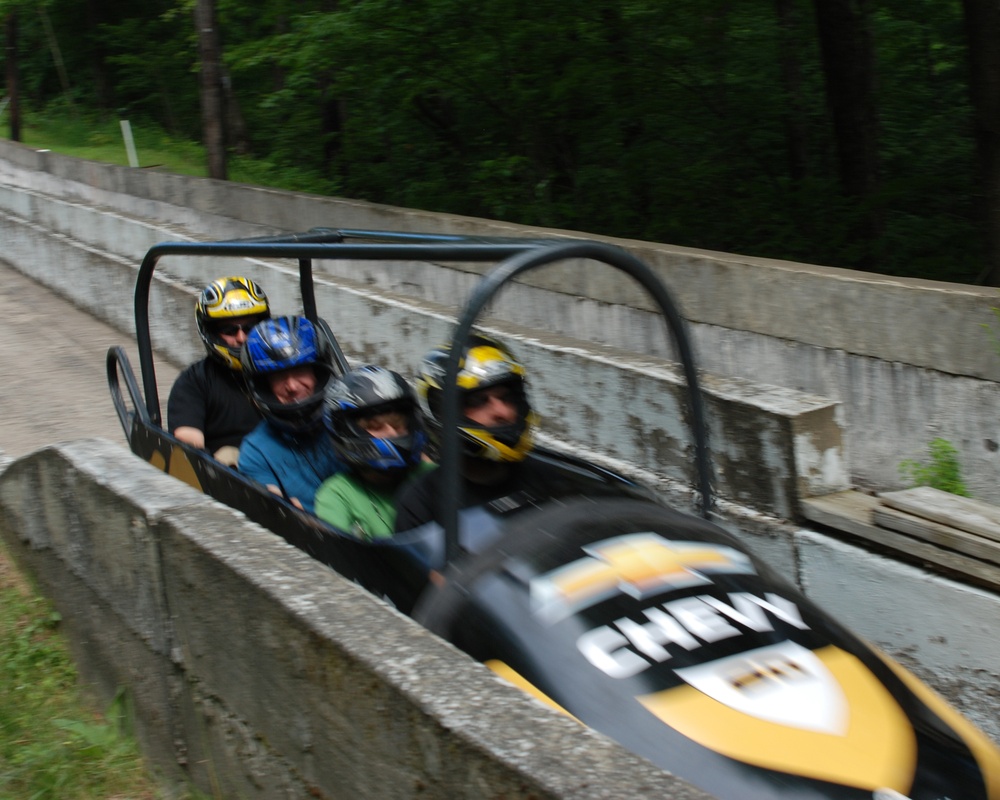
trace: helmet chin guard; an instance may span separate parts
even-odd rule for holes
[[[413,389],[401,375],[382,367],[367,364],[336,378],[327,387],[324,404],[323,420],[337,454],[342,461],[356,468],[365,468],[385,472],[407,470],[419,464],[427,439],[421,412]],[[382,438],[372,435],[360,425],[362,419],[385,413],[402,414],[406,422],[406,434]]]

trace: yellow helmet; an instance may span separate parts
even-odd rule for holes
[[[530,407],[526,392],[525,369],[506,346],[494,338],[480,334],[473,334],[460,360],[457,378],[461,408],[464,397],[475,391],[501,385],[511,387],[517,414],[514,423],[484,426],[464,416],[459,418],[459,432],[468,455],[494,461],[509,462],[523,461],[533,446],[533,435],[537,422],[537,416]],[[451,345],[442,345],[424,356],[416,383],[417,391],[429,433],[439,440],[442,424],[443,385]]]
[[[242,348],[229,347],[220,337],[217,328],[228,320],[246,317],[270,318],[269,303],[264,292],[253,280],[240,276],[230,276],[217,279],[203,289],[196,303],[195,312],[198,331],[208,353],[233,370],[241,370],[240,352]]]

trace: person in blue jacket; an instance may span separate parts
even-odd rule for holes
[[[325,387],[333,374],[332,348],[323,333],[306,318],[287,316],[262,321],[250,332],[241,354],[243,371],[251,397],[263,416],[262,421],[243,439],[238,462],[239,471],[308,512],[313,513],[315,491],[326,479],[344,468],[327,440],[322,418]]]

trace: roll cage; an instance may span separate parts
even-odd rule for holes
[[[133,451],[149,459],[149,452],[141,453],[140,440],[154,439],[186,450],[204,491],[239,507],[232,491],[214,485],[209,478],[232,470],[212,469],[211,460],[176,441],[163,429],[149,321],[150,289],[157,264],[166,256],[244,257],[297,260],[304,317],[324,328],[332,344],[336,371],[345,372],[351,367],[332,330],[317,314],[313,260],[337,260],[494,263],[472,293],[458,319],[448,359],[443,404],[440,467],[442,471],[444,547],[445,563],[451,563],[459,553],[459,404],[456,383],[460,356],[480,315],[509,281],[558,261],[573,259],[597,261],[627,274],[644,288],[664,318],[687,383],[687,400],[695,464],[695,485],[700,515],[708,517],[714,504],[705,414],[694,356],[683,317],[665,285],[642,261],[618,246],[591,240],[544,238],[513,238],[346,229],[318,228],[302,233],[214,242],[164,242],[149,249],[138,269],[134,295],[135,327],[142,386],[135,378],[123,347],[111,347],[107,357],[107,376],[114,406]],[[597,472],[607,471],[572,458],[560,457]],[[304,548],[335,566],[337,559],[318,555],[316,546]],[[272,531],[280,523],[263,521]],[[121,388],[123,380],[131,409]],[[287,522],[290,512],[278,515]],[[257,513],[257,521],[269,515]]]

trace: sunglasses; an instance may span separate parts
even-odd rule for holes
[[[517,403],[518,398],[515,392],[511,387],[505,386],[499,386],[473,391],[463,398],[463,408],[467,410],[475,410],[486,406],[494,399],[507,404],[513,405]]]
[[[249,321],[251,322],[219,324],[215,326],[215,330],[218,334],[230,336],[236,335],[241,331],[248,334],[256,325],[258,321]]]

